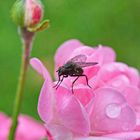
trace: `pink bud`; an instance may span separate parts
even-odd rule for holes
[[[38,0],[26,0],[25,3],[25,10],[24,21],[24,25],[27,27],[31,27],[37,24],[41,21],[43,14],[43,7],[40,1]]]

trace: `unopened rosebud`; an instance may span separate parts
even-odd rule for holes
[[[24,21],[24,25],[28,27],[31,27],[37,24],[41,21],[43,14],[43,7],[40,1],[38,0],[25,0],[25,14]]]
[[[40,0],[17,0],[14,5],[12,9],[12,16],[13,20],[18,26],[23,27],[28,29],[26,30],[30,29],[29,30],[34,32],[39,30],[41,29],[42,31],[42,25],[43,27],[43,29],[47,27],[48,25],[48,20],[46,20],[42,22],[41,21],[41,20],[43,16],[43,6]],[[43,22],[43,25],[42,24]]]

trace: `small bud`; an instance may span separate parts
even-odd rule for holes
[[[24,23],[24,25],[27,27],[32,27],[39,23],[41,21],[43,14],[43,7],[40,1],[38,0],[25,0],[25,15],[24,20],[25,18]]]
[[[12,16],[13,20],[18,26],[26,28],[27,30],[35,32],[35,31],[39,31],[40,28],[41,29],[45,29],[38,26],[42,24],[40,23],[43,16],[43,6],[40,0],[17,0],[14,5],[12,9]],[[48,25],[48,19],[46,24],[47,25]],[[44,25],[44,21],[43,20],[43,26]],[[49,26],[45,26],[47,27]],[[37,29],[38,27],[39,29]]]

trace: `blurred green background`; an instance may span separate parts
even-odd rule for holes
[[[117,60],[122,61],[126,63],[139,69],[140,71],[140,0],[58,0],[60,1],[52,0],[41,0],[44,4],[45,12],[45,17],[51,20],[51,25],[49,29],[38,33],[34,42],[32,53],[32,57],[34,56],[40,58],[44,62],[51,73],[53,73],[53,57],[56,50],[60,44],[69,39],[75,38],[80,40],[84,43],[88,45],[93,46],[100,44],[110,46],[116,51],[117,55]],[[0,8],[0,111],[4,111],[9,115],[11,115],[14,98],[15,96],[16,86],[18,79],[20,63],[21,53],[21,43],[18,35],[16,26],[12,22],[10,18],[10,9],[15,0],[5,0],[1,1]],[[35,117],[35,118],[39,118],[37,114],[37,102],[40,90],[43,82],[43,79],[30,67],[29,67],[24,98],[24,102],[22,108],[22,113],[25,113]]]

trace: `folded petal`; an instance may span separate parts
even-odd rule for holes
[[[75,140],[123,140],[118,138],[113,138],[101,136],[98,137],[94,136],[93,137],[91,136],[89,137],[79,137],[72,139]]]
[[[132,68],[127,66],[126,64],[118,62],[111,62],[113,63],[109,63],[102,66],[98,73],[98,81],[101,81],[97,84],[102,85],[100,84],[105,84],[109,81],[110,81],[120,75],[124,75],[129,81],[128,82],[125,80],[126,82],[131,84],[134,85],[138,86],[139,80],[140,80],[138,75],[137,71],[136,71]]]
[[[122,93],[126,99],[127,101],[133,108],[137,113],[140,113],[140,89],[138,87],[131,85],[129,85],[129,87],[128,85]]]
[[[16,140],[37,140],[42,139],[46,137],[46,133],[45,128],[43,125],[44,124],[41,124],[32,118],[28,116],[24,115],[20,115],[18,121],[19,121],[16,134]]]
[[[73,51],[70,56],[69,59],[81,54],[85,55],[86,57],[87,55],[87,61],[91,54],[92,55],[95,51],[95,49],[91,47],[86,46],[82,46],[78,48]],[[93,62],[93,61],[92,60],[92,62]]]
[[[140,138],[140,131],[135,131],[131,132],[127,132],[117,133],[110,134],[105,136],[113,138],[117,138],[121,140],[139,140]]]
[[[100,45],[98,46],[100,47],[95,48],[94,54],[93,52],[92,54],[88,59],[88,61],[98,62],[101,66],[106,63],[114,62],[116,58],[116,55],[113,49],[109,47],[104,47]]]
[[[3,113],[0,113],[0,140],[7,140],[9,132],[9,131],[11,124],[11,119]]]
[[[105,87],[107,85],[113,87],[117,89],[121,92],[126,89],[127,86],[130,85],[130,81],[128,77],[126,75],[122,74],[118,75],[115,75],[117,76],[111,79],[107,82],[106,81]]]
[[[76,86],[74,86],[74,95],[80,102],[84,107],[87,103],[88,105],[88,101],[89,103],[90,101],[94,96],[92,89],[85,85],[80,84]]]
[[[57,124],[53,124],[49,125],[50,124],[46,125],[47,131],[48,140],[73,140],[73,136],[70,130],[69,130],[65,127],[61,125]]]
[[[136,125],[136,115],[132,108],[129,106],[125,99],[120,92],[112,88],[101,88],[95,91],[95,95],[93,109],[92,113],[90,115],[91,124],[92,132],[96,133],[101,132],[106,132],[104,133],[111,132],[117,132],[130,131],[135,129]]]
[[[140,75],[137,69],[132,67],[129,67],[130,78],[133,84],[137,86],[139,86],[140,79]]]
[[[46,123],[48,123],[52,120],[53,116],[53,108],[55,100],[54,95],[54,90],[52,86],[52,83],[50,81],[46,80],[45,81],[41,90],[40,97],[39,95],[38,108],[38,112],[42,120]]]
[[[40,60],[37,58],[32,58],[30,61],[30,63],[35,70],[45,79],[51,80],[50,76],[47,70]]]
[[[76,98],[72,95],[68,96],[70,97],[64,98],[63,98],[62,102],[63,104],[59,107],[60,109],[59,113],[61,122],[62,125],[69,129],[74,133],[82,135],[88,135],[90,130],[89,119],[85,109]]]
[[[16,137],[15,140],[37,140],[41,139],[46,138],[46,134],[45,127],[41,124],[32,118],[28,116],[24,115],[20,115],[18,118],[18,124],[15,137]],[[10,118],[3,113],[0,113],[0,140],[7,140],[8,138],[9,133],[12,122],[11,118]]]

